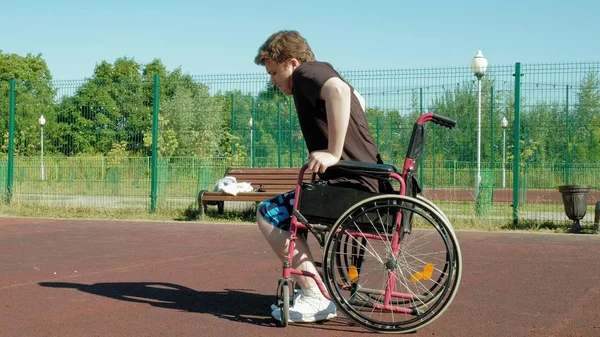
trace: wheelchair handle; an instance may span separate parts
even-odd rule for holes
[[[455,127],[456,125],[456,121],[450,118],[443,116],[434,114],[432,117],[432,122],[441,126],[446,127],[451,129]]]
[[[456,126],[456,121],[448,117],[443,116],[434,114],[433,112],[429,112],[421,115],[418,119],[416,123],[418,125],[422,125],[430,121],[441,126],[446,127],[451,129],[452,128]]]

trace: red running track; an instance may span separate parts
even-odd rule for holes
[[[322,324],[291,325],[286,328],[278,328],[271,319],[269,307],[274,298],[277,280],[281,273],[280,265],[255,226],[239,224],[212,224],[181,222],[106,221],[20,218],[0,218],[0,336],[104,336],[363,336],[371,333],[340,317]],[[456,299],[444,315],[414,335],[419,336],[600,336],[600,235],[466,232],[458,232],[464,260],[463,280]]]

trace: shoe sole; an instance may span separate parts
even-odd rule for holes
[[[272,304],[270,308],[271,308],[271,311],[274,311],[280,308],[276,304]],[[294,292],[294,296],[295,300],[300,294],[300,291],[297,290],[299,289],[295,289]]]
[[[314,316],[315,317],[311,320],[304,320],[306,319],[295,320],[290,317],[288,321],[294,323],[310,323],[321,322],[329,320],[334,318],[337,317],[337,313],[322,313]],[[281,320],[279,316],[274,313],[276,312],[272,312],[272,316],[275,320],[279,321]]]

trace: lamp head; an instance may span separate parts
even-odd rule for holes
[[[487,72],[488,61],[483,55],[481,50],[478,50],[476,55],[473,59],[471,64],[471,68],[474,74],[479,78],[480,78],[485,75],[486,70]]]

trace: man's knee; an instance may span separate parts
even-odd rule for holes
[[[256,214],[256,220],[259,225],[261,225],[261,223],[263,223],[267,222],[262,213],[260,209],[261,208],[258,208]]]

